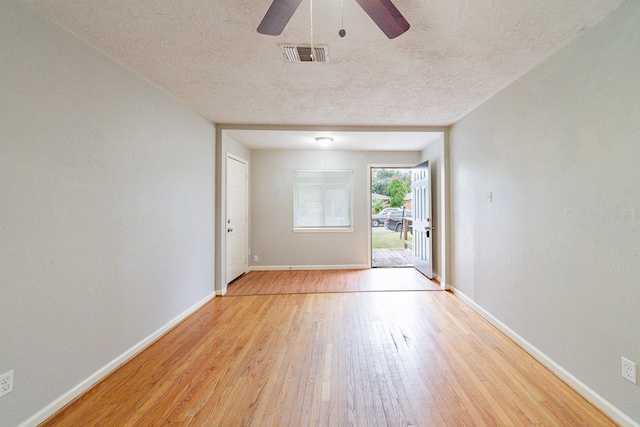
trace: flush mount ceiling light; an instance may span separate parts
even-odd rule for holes
[[[321,145],[319,146],[325,147],[329,146],[333,141],[333,138],[329,137],[316,137],[315,140]]]

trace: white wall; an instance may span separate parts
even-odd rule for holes
[[[343,266],[366,267],[371,259],[368,251],[371,208],[368,204],[370,189],[367,184],[368,164],[393,164],[414,165],[420,162],[420,152],[397,152],[305,151],[282,151],[256,151],[252,152],[251,175],[251,219],[252,227],[250,245],[252,253],[259,256],[259,262],[254,262],[250,256],[250,265],[261,267],[309,267]],[[350,169],[354,171],[354,211],[355,233],[293,233],[293,171],[297,169]]]
[[[621,378],[621,355],[640,364],[640,24],[640,2],[630,0],[597,26],[453,126],[451,133],[451,174],[453,229],[453,285],[460,291],[587,386],[635,420],[640,423],[640,387]],[[493,192],[493,202],[485,200],[488,193]]]
[[[28,419],[212,294],[213,290],[213,197],[214,127],[180,103],[63,30],[13,1],[0,2],[0,257],[0,373],[15,369],[14,391],[0,399],[0,426],[14,426]]]

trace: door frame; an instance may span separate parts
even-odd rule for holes
[[[223,133],[225,126],[216,126],[215,130],[214,153],[214,166],[213,187],[214,197],[213,216],[212,221],[214,225],[214,234],[213,239],[214,251],[213,274],[213,290],[216,296],[223,296],[227,293],[226,274],[226,239],[224,236],[226,228],[225,220],[226,216],[226,162],[227,154],[234,155],[242,160],[247,164],[248,172],[248,190],[247,197],[251,200],[250,194],[251,188],[251,172],[250,161],[234,153],[227,148],[227,144],[224,140]],[[251,224],[251,216],[249,213],[247,239],[249,239]],[[243,155],[250,157],[250,151]],[[250,214],[250,207],[247,203],[247,208]]]
[[[367,248],[368,252],[368,268],[372,269],[372,238],[371,215],[372,197],[371,187],[372,183],[371,181],[372,169],[406,169],[410,170],[416,164],[367,164],[367,205],[368,209],[367,211],[368,215],[367,222],[368,226],[367,230],[368,242]]]

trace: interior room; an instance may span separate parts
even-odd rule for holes
[[[276,36],[271,25],[260,25],[272,2],[157,1],[11,0],[0,4],[0,426],[37,426],[162,339],[180,341],[190,317],[210,315],[205,324],[224,341],[226,328],[239,318],[219,308],[231,303],[232,280],[258,274],[371,272],[371,195],[368,170],[373,167],[411,167],[428,161],[430,182],[432,272],[439,289],[419,294],[411,305],[435,328],[478,331],[478,341],[514,346],[514,360],[536,360],[540,377],[558,381],[617,425],[640,426],[640,389],[635,379],[635,364],[640,362],[640,191],[640,0],[480,1],[429,2],[398,0],[391,2],[408,23],[395,26],[384,24],[370,1],[301,2]],[[321,232],[297,226],[296,171],[337,171],[350,172],[350,224]],[[385,316],[396,319],[403,309],[396,294],[381,302],[382,293],[350,293],[338,304],[339,293],[309,297],[334,307],[384,307]],[[291,295],[287,305],[273,295],[235,314],[273,309],[289,316],[291,329],[308,321],[291,307],[306,306],[301,296]],[[478,327],[464,328],[454,319],[428,319],[427,309],[445,306],[450,299],[462,304],[451,310]],[[235,206],[246,210],[238,229],[231,221]],[[316,146],[318,137],[332,138],[330,146]],[[253,331],[248,327],[239,335],[251,343]],[[246,178],[243,193],[230,185]]]
[[[445,172],[441,162],[444,152],[444,133],[433,128],[366,131],[350,130],[344,131],[289,130],[254,130],[236,126],[232,129],[221,128],[222,153],[230,153],[247,160],[249,164],[250,246],[249,269],[321,268],[326,269],[371,268],[371,228],[366,226],[370,221],[368,169],[374,165],[412,167],[427,159],[431,161],[435,201],[442,199],[444,190],[436,185],[444,181],[441,177]],[[361,196],[354,198],[354,232],[329,235],[316,233],[291,233],[293,202],[290,191],[282,191],[293,186],[293,170],[320,170],[325,168],[354,170],[354,193]],[[330,135],[333,141],[330,150],[321,150],[315,139],[319,135]],[[434,203],[433,216],[435,223],[446,215],[437,208],[445,205]],[[443,250],[444,235],[434,238],[435,253]],[[434,277],[443,283],[444,266],[439,264],[435,268]],[[220,164],[222,172],[220,191],[224,200],[225,165],[223,160]],[[219,289],[222,294],[228,281],[221,279]],[[274,241],[278,241],[279,251],[271,250]],[[226,254],[225,248],[220,246],[219,253]],[[437,264],[443,257],[434,257]],[[394,147],[396,151],[389,151],[388,147]],[[317,253],[311,252],[318,247]]]

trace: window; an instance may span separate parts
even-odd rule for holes
[[[352,170],[344,170],[310,171],[294,170],[294,231],[353,231],[352,198]]]

